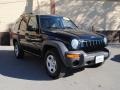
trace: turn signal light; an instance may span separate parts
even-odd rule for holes
[[[80,54],[67,54],[66,57],[72,59],[79,59],[80,58]]]

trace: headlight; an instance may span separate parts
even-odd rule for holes
[[[104,37],[104,43],[107,44],[107,39],[108,38]]]
[[[71,45],[73,49],[77,49],[79,44],[79,41],[77,39],[73,39],[71,42]]]

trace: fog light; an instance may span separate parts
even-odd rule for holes
[[[80,54],[67,54],[66,57],[70,59],[79,59],[80,58]]]

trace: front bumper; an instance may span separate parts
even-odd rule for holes
[[[70,51],[66,52],[66,55],[65,56],[68,54],[79,54],[80,56],[80,58],[76,59],[71,59],[66,57],[65,58],[66,64],[65,62],[66,65],[65,66],[72,68],[79,68],[87,65],[91,65],[95,64],[95,58],[98,56],[102,56],[100,55],[104,56],[104,61],[108,58],[110,54],[108,49],[105,48],[105,49],[99,51],[88,53],[87,53],[83,51]]]

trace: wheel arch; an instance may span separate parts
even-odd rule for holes
[[[57,41],[49,40],[51,41],[44,42],[44,44],[42,50],[42,58],[46,57],[45,56],[45,52],[46,54],[47,50],[53,49],[57,50],[57,51],[60,56],[60,58],[64,65],[66,65],[65,57],[64,57],[66,52],[68,51],[68,50],[64,44],[65,43],[59,42],[61,41]]]
[[[46,52],[49,50],[54,49],[58,51],[58,50],[55,46],[49,45],[45,45],[43,48],[42,53],[44,58]]]

